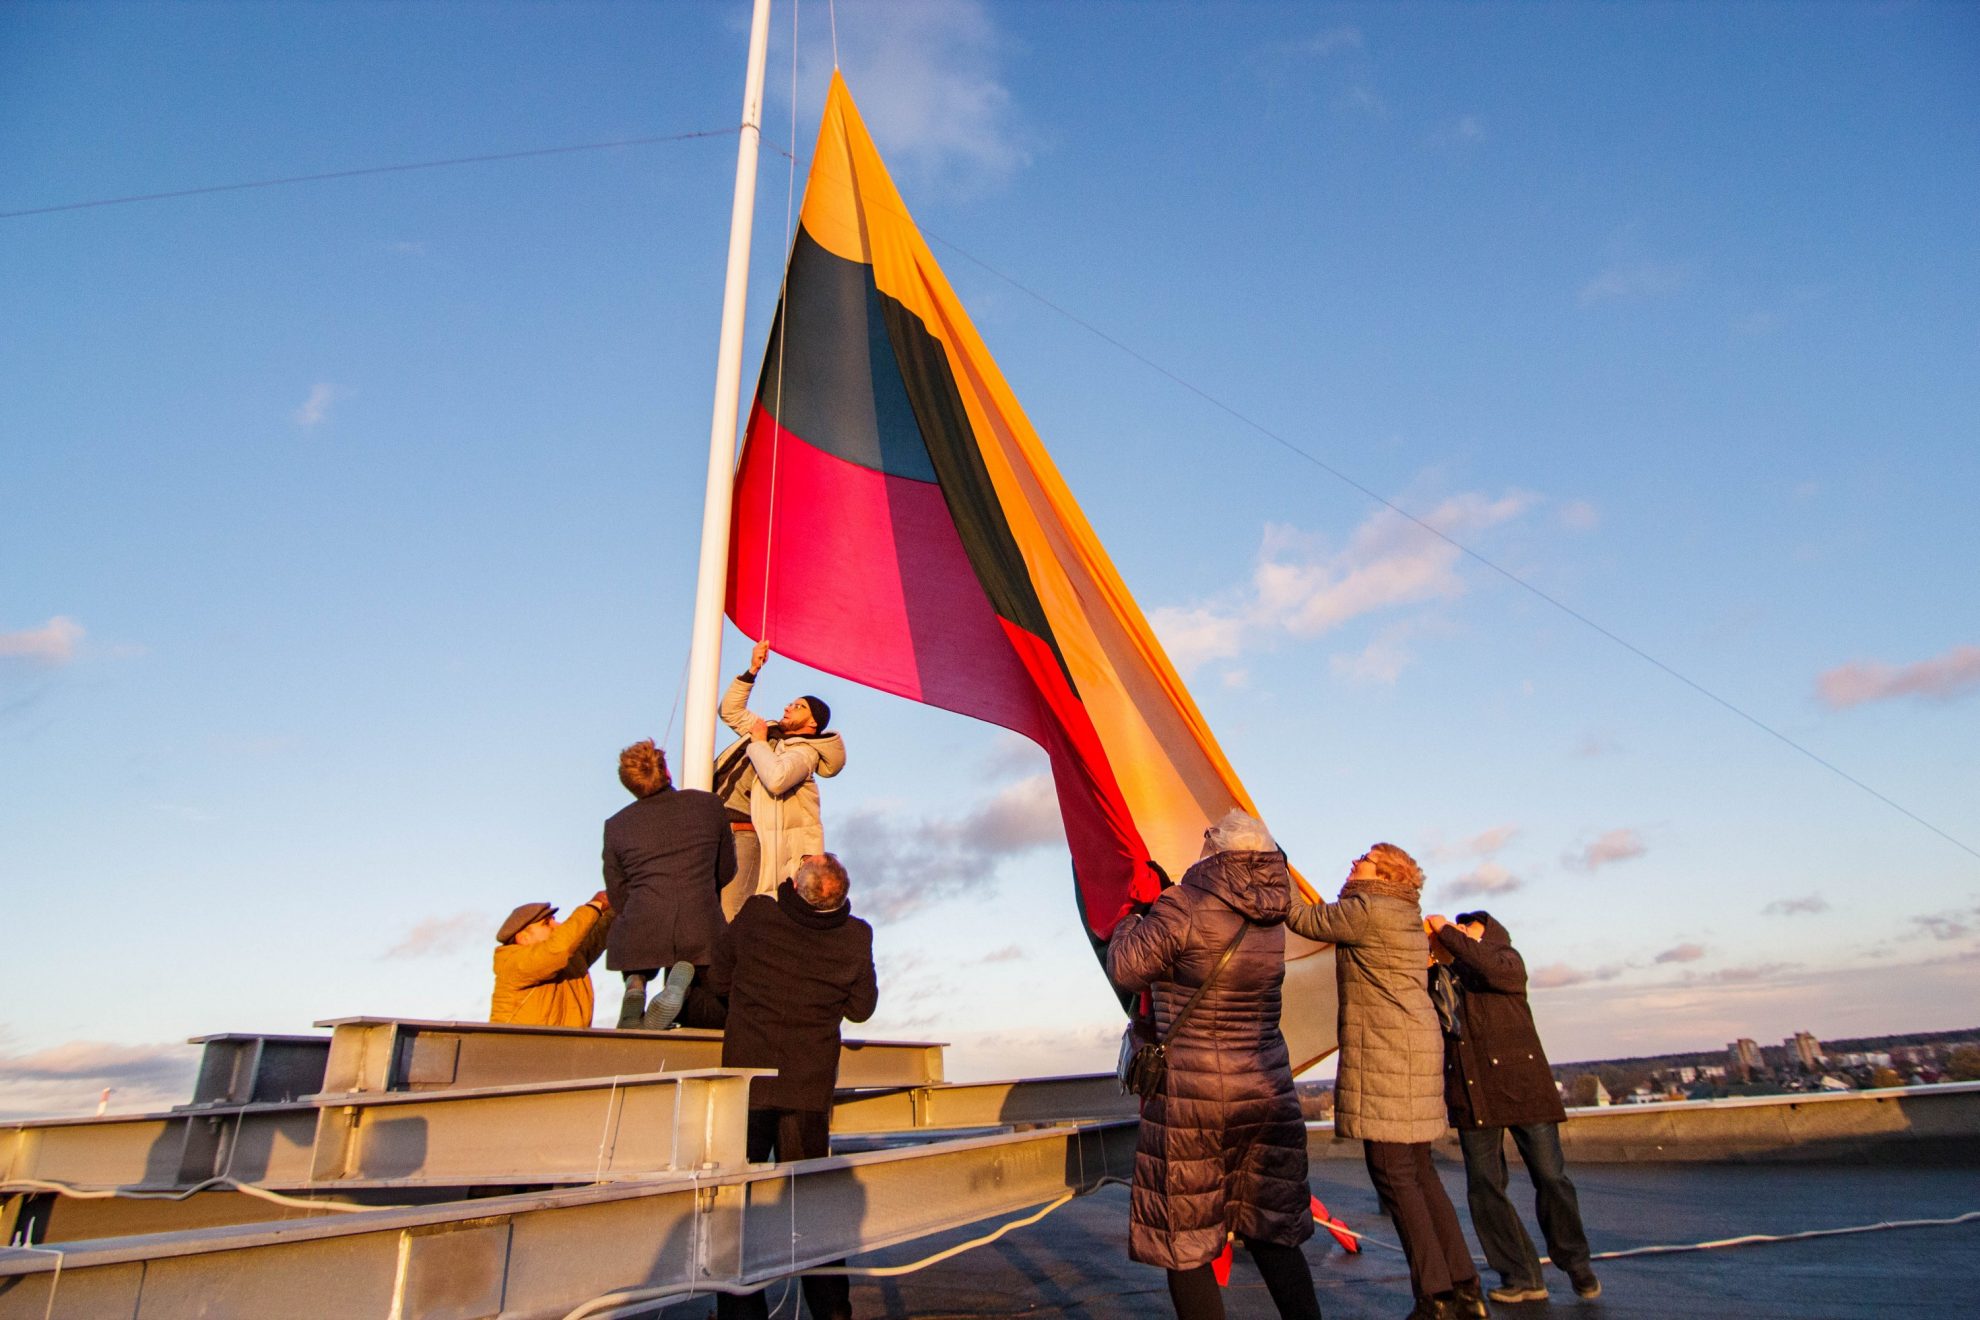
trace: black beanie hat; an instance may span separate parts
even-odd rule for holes
[[[821,734],[826,730],[830,717],[830,707],[820,698],[815,696],[807,695],[802,698],[807,704],[813,715],[816,725],[816,731]]]

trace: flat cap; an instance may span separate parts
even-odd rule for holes
[[[537,921],[554,914],[557,908],[548,902],[528,902],[516,907],[502,924],[497,935],[498,943],[507,944],[522,930]]]

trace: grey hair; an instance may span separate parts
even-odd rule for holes
[[[1238,808],[1233,808],[1205,832],[1204,856],[1231,851],[1274,851],[1278,845],[1262,821]]]
[[[849,875],[835,854],[821,853],[808,856],[802,861],[793,878],[794,889],[809,906],[823,911],[835,909],[844,904],[849,887]]]

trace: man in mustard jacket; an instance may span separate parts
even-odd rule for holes
[[[601,890],[562,922],[555,921],[555,906],[542,902],[525,903],[514,910],[500,928],[493,958],[494,982],[490,1022],[584,1028],[592,1026],[595,998],[589,968],[602,952],[613,917],[607,894]]]

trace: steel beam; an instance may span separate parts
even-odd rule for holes
[[[319,1021],[333,1031],[321,1087],[324,1095],[384,1091],[423,1091],[721,1067],[722,1032],[681,1028],[660,1032],[540,1027],[497,1024],[357,1017]],[[845,1041],[841,1049],[838,1086],[845,1088],[920,1086],[943,1081],[943,1045],[929,1042]]]
[[[1123,1094],[1115,1076],[1111,1073],[995,1082],[966,1083],[839,1094],[832,1112],[833,1136],[889,1135],[1044,1123],[1132,1118],[1138,1115],[1138,1097]]]
[[[89,1189],[179,1190],[222,1176],[282,1191],[364,1187],[565,1184],[683,1169],[735,1167],[744,1160],[748,1083],[769,1069],[713,1070],[426,1093],[353,1093],[334,1103],[84,1120],[71,1124],[24,1124],[0,1134],[12,1147],[0,1147],[0,1191],[22,1192],[33,1179]]]
[[[204,1046],[193,1096],[186,1108],[289,1102],[319,1090],[332,1038],[325,1036],[273,1035],[230,1033],[190,1038],[190,1043]]]
[[[0,1319],[117,1316],[143,1320],[307,1314],[325,1320],[364,1317],[550,1320],[606,1290],[748,1286],[818,1265],[1023,1209],[1130,1174],[1136,1126],[1123,1123],[1052,1127],[711,1175],[624,1182],[407,1209],[380,1209],[290,1223],[242,1225],[83,1243],[59,1253],[0,1248]]]

